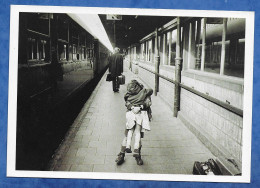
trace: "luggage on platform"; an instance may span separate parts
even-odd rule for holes
[[[124,85],[125,83],[125,76],[124,75],[120,75],[118,78],[118,80],[120,85]]]
[[[205,162],[201,162],[195,161],[194,163],[193,170],[193,174],[196,175],[222,175],[222,174],[218,166],[214,160],[213,159],[209,159],[209,160]]]
[[[112,81],[111,73],[108,73],[106,79],[106,81]]]

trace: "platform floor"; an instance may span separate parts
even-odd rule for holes
[[[58,149],[47,170],[62,171],[106,172],[131,173],[177,174],[192,174],[192,170],[194,161],[204,161],[215,156],[192,134],[178,118],[174,118],[171,110],[168,105],[164,103],[160,97],[152,96],[152,111],[153,119],[151,123],[151,132],[146,132],[142,142],[142,158],[145,165],[138,166],[132,154],[126,154],[125,162],[120,166],[116,165],[115,160],[120,150],[121,143],[124,136],[125,120],[125,114],[126,110],[123,97],[126,92],[126,85],[121,86],[119,93],[112,92],[112,83],[105,81],[105,74],[99,83],[72,126],[68,132],[63,142]],[[123,74],[126,76],[126,84],[132,79],[136,79],[140,81],[146,86],[135,74],[125,69]]]

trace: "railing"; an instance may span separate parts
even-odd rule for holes
[[[179,83],[180,87],[197,95],[217,105],[242,117],[243,117],[243,110],[240,109],[233,106],[229,104],[219,100],[215,98],[203,93],[181,83]],[[159,77],[168,81],[174,84],[178,84],[177,83],[176,81],[166,77],[153,71],[146,68],[140,65],[137,65],[141,68],[147,71],[159,76]]]

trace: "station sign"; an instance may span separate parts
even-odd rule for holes
[[[122,20],[122,15],[108,14],[106,16],[107,21],[108,20]]]

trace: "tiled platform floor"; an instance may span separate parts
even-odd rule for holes
[[[167,174],[192,174],[192,170],[194,161],[205,161],[210,158],[214,157],[211,153],[184,125],[179,119],[173,117],[171,109],[158,97],[152,96],[152,111],[153,119],[151,123],[151,131],[145,133],[145,137],[142,140],[142,157],[144,161],[144,165],[138,166],[131,154],[127,154],[124,163],[120,166],[116,165],[115,160],[119,151],[124,132],[125,124],[125,114],[126,110],[123,97],[126,92],[126,85],[122,85],[119,93],[112,92],[112,82],[106,82],[104,76],[90,98],[85,105],[78,117],[75,121],[62,144],[55,155],[49,170],[60,171],[74,171],[97,172],[144,173]],[[136,79],[140,81],[133,73],[125,69],[126,84],[132,79]]]

